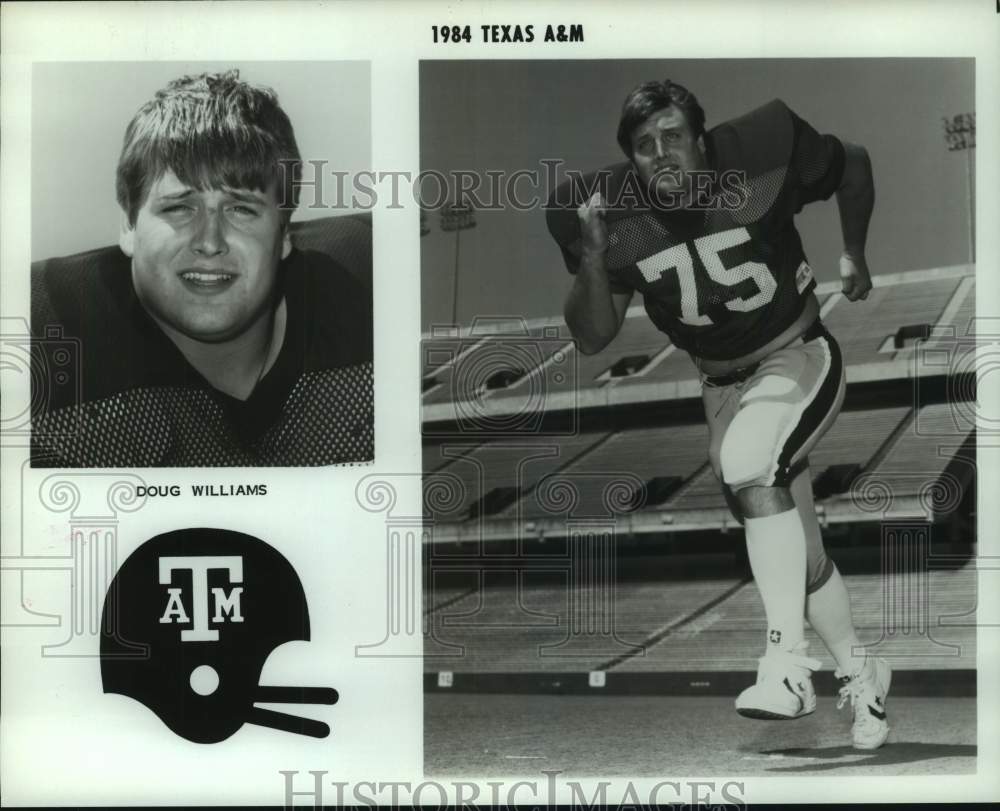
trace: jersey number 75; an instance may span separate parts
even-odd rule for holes
[[[694,263],[690,248],[692,243],[710,278],[719,285],[731,287],[751,279],[758,291],[746,298],[739,297],[734,290],[730,299],[725,302],[726,309],[736,312],[749,312],[765,305],[771,301],[777,288],[777,283],[769,268],[763,263],[747,261],[730,268],[726,268],[719,254],[723,251],[748,243],[751,237],[745,227],[700,236],[691,243],[678,244],[637,262],[637,266],[648,283],[655,283],[672,269],[677,272],[681,295],[680,321],[691,326],[704,326],[713,324],[712,320],[700,311]]]

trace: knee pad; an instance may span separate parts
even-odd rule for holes
[[[727,485],[723,483],[721,486],[726,503],[735,520],[742,525],[745,523],[742,507],[734,491]]]
[[[810,594],[819,590],[828,581],[835,570],[835,565],[822,548],[819,551],[819,555],[815,557],[808,554],[811,550],[807,549],[807,572],[806,593]]]
[[[709,462],[713,472],[717,479],[721,482],[723,482],[721,463],[717,449],[714,450],[710,448],[709,453]]]
[[[723,481],[735,490],[752,485],[772,486],[771,478],[776,466],[776,461],[780,451],[781,435],[785,422],[784,416],[790,406],[774,401],[763,401],[749,404],[742,408],[730,424],[723,438],[719,454]]]

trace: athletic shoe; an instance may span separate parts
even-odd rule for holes
[[[808,643],[802,642],[790,651],[770,650],[760,658],[756,683],[742,692],[735,701],[737,712],[746,717],[767,720],[789,720],[815,712],[816,699],[811,680],[811,672],[817,670],[821,665],[820,661],[805,656]]]
[[[841,709],[850,699],[854,716],[852,729],[853,745],[855,749],[872,750],[881,747],[885,742],[889,733],[885,705],[892,675],[890,665],[883,659],[869,656],[860,671],[852,675],[845,674],[838,670],[835,674],[843,685],[840,690],[837,708]]]

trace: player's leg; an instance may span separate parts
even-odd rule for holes
[[[709,445],[708,454],[711,467],[720,484],[727,505],[734,518],[742,525],[744,518],[741,507],[734,491],[722,481],[720,450],[723,438],[731,421],[738,411],[738,406],[740,393],[735,385],[723,386],[711,385],[703,381],[702,396],[707,426],[709,430]]]
[[[815,707],[815,695],[809,682],[809,674],[819,663],[800,656],[798,651],[784,651],[772,649],[769,656],[761,657],[757,685],[742,693],[737,700],[737,710],[742,714],[757,718],[776,719],[794,718],[812,712]],[[739,412],[739,405],[744,387],[737,384],[718,386],[704,384],[702,393],[709,433],[709,457],[712,468],[720,483],[730,511],[741,524],[747,525],[747,506],[751,515],[767,510],[768,506],[757,501],[749,490],[767,490],[767,488],[745,488],[740,496],[724,479],[721,454],[723,442],[734,419]],[[759,554],[751,557],[751,568],[761,596],[773,597],[776,589],[770,583],[770,573],[781,569],[785,562],[780,560],[773,566]],[[770,628],[776,621],[777,610],[774,600],[764,602]],[[792,603],[791,615],[797,610],[798,625],[802,625],[804,594],[801,599]],[[786,492],[788,503],[771,513],[787,512],[792,497]],[[756,548],[751,543],[751,532],[747,532],[748,552]],[[793,586],[804,583],[804,573]],[[757,526],[759,516],[750,521],[752,526]],[[757,552],[761,551],[761,544],[756,544]],[[775,682],[783,686],[774,690]],[[784,688],[785,679],[790,686]]]
[[[816,705],[809,674],[820,665],[805,655],[804,624],[808,562],[806,530],[790,490],[793,467],[802,463],[807,452],[831,424],[842,403],[844,386],[843,370],[835,343],[823,332],[815,338],[778,351],[762,363],[741,397],[739,410],[728,427],[719,452],[724,480],[736,491],[745,520],[748,555],[765,610],[768,625],[765,656],[760,661],[757,683],[737,698],[737,709],[746,716],[762,718],[794,718],[812,711]]]
[[[738,490],[737,495],[743,513],[748,555],[754,579],[764,605],[767,624],[766,649],[759,662],[757,682],[737,697],[736,706],[739,713],[748,717],[772,720],[796,718],[814,711],[816,704],[815,694],[811,682],[811,673],[819,667],[819,662],[807,656],[807,645],[804,639],[804,615],[806,600],[807,550],[802,524],[788,488],[755,486]]]
[[[789,487],[780,485],[746,484],[759,479],[772,453],[775,429],[768,426],[769,419],[780,425],[784,420],[781,413],[791,408],[785,403],[760,403],[737,416],[731,424],[722,448],[722,464],[727,484],[734,489],[744,521],[748,557],[753,575],[764,605],[767,622],[766,644],[768,651],[792,651],[804,641],[805,588],[807,569],[807,554],[805,533]]]
[[[787,503],[767,504],[768,494],[775,492],[770,488],[744,488],[740,497],[723,479],[721,452],[723,441],[733,420],[739,412],[740,401],[746,386],[736,384],[724,386],[704,385],[703,399],[710,436],[709,455],[713,470],[720,481],[728,505],[735,518],[746,526],[747,509],[754,517],[747,538],[752,570],[760,593],[767,596],[765,608],[771,628],[779,624],[778,616],[787,616],[791,627],[798,625],[801,633],[804,594],[786,606],[779,606],[773,598],[783,589],[787,595],[786,583],[773,584],[770,574],[781,572],[788,560],[771,561],[769,552],[775,550],[781,558],[782,542],[773,545],[762,543],[776,536],[765,527],[769,522],[759,520],[763,515],[787,512],[792,500],[787,492],[776,497]],[[772,648],[771,655],[762,657],[758,674],[760,681],[781,681],[791,672],[795,691],[766,689],[764,694],[751,695],[749,701],[737,701],[737,708],[741,713],[760,718],[790,718],[813,711],[816,701],[809,685],[808,674],[814,661],[798,656],[798,652]],[[804,572],[802,578],[793,578],[792,590],[804,583]],[[793,633],[778,631],[774,639],[785,633],[785,640],[793,639]],[[793,555],[800,551],[802,543],[793,545]],[[789,532],[779,532],[778,537],[787,539]],[[804,670],[797,665],[807,664]]]
[[[776,486],[749,486],[737,490],[736,494],[743,515],[748,555],[752,571],[763,601],[768,624],[766,641],[768,648],[787,651],[796,648],[804,639],[805,588],[807,567],[806,540],[801,521],[788,488]]]
[[[806,615],[809,623],[826,645],[837,664],[836,676],[842,684],[838,709],[850,699],[854,713],[852,735],[855,748],[876,749],[886,741],[889,732],[885,704],[891,680],[891,668],[882,658],[866,656],[855,630],[848,591],[837,568],[825,554],[820,527],[816,516],[809,468],[804,468],[792,482],[791,491],[805,530],[807,542],[807,560]]]
[[[809,467],[803,467],[793,480],[790,489],[805,534],[807,560],[806,597],[805,613],[810,625],[821,638],[841,670],[851,673],[864,663],[864,653],[856,634],[852,619],[849,595],[838,570],[825,552],[821,530],[816,515]]]

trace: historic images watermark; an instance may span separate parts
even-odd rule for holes
[[[32,336],[27,318],[0,318],[0,366],[5,394],[0,412],[0,443],[4,447],[27,447],[31,443],[31,414],[43,411],[58,388],[74,387],[69,393],[71,400],[78,403],[82,399],[79,388],[81,359],[81,342],[78,337],[64,334],[60,326],[47,327],[41,336]],[[12,392],[20,389],[28,393],[22,402],[12,396]],[[69,424],[62,426],[62,430],[73,432],[76,426]]]
[[[459,334],[450,326],[435,327],[423,343],[424,369],[429,370],[422,382],[423,394],[439,404],[433,418],[425,400],[423,432],[425,436],[441,436],[468,442],[476,440],[571,435],[577,433],[577,354],[572,341],[561,335],[559,327],[532,328],[524,318],[512,317],[474,318],[468,329]]]
[[[491,169],[479,170],[372,170],[348,171],[332,168],[328,160],[306,160],[290,169],[296,174],[293,183],[278,185],[296,194],[306,187],[314,194],[309,209],[369,211],[384,203],[387,209],[402,209],[407,195],[423,209],[438,211],[454,201],[478,211],[535,211],[550,205],[562,207],[579,206],[600,190],[605,196],[604,203],[608,211],[627,211],[654,206],[659,209],[740,210],[750,201],[745,171],[736,170],[717,171],[713,169],[678,171],[667,167],[656,172],[645,182],[634,172],[625,172],[617,183],[611,182],[615,174],[610,168],[588,173],[566,167],[564,160],[556,158],[541,158],[535,167],[512,170]],[[282,206],[292,206],[292,202],[285,200]]]
[[[140,510],[145,505],[145,482],[138,474],[123,472],[50,472],[37,483],[38,475],[25,462],[20,483],[21,509],[20,544],[13,553],[5,552],[0,567],[5,581],[4,598],[3,626],[9,628],[38,629],[50,637],[52,628],[63,628],[61,641],[40,645],[43,657],[99,657],[98,642],[102,630],[102,606],[119,564],[119,528],[122,515]],[[60,546],[64,547],[62,553],[43,553],[28,547],[24,518],[29,515],[65,516],[66,526]],[[33,589],[31,578],[46,573],[61,573],[68,602],[68,614],[51,614],[46,606],[55,605],[56,596],[36,582]],[[142,658],[147,655],[145,649],[134,647],[132,655]],[[113,622],[113,617],[104,617],[103,622]],[[47,599],[39,600],[38,594],[45,594]]]
[[[881,524],[882,626],[879,639],[870,646],[882,656],[906,659],[910,657],[961,657],[962,646],[946,639],[961,630],[995,626],[975,616],[975,607],[959,612],[941,609],[933,585],[935,573],[961,569],[969,565],[970,557],[933,551],[934,533],[949,532],[974,541],[976,529],[973,515],[967,514],[970,496],[975,500],[979,456],[1000,452],[1000,421],[985,412],[977,396],[978,387],[991,384],[991,377],[1000,371],[1000,319],[971,317],[968,322],[932,328],[915,343],[910,359],[914,414],[901,441],[901,452],[872,472],[864,472],[851,484],[851,503]],[[1000,558],[978,555],[971,559],[973,571],[1000,571]],[[919,449],[919,459],[906,454],[902,442]]]
[[[664,806],[726,808],[745,808],[745,783],[733,780],[660,780],[649,785],[626,782],[559,780],[562,770],[542,770],[543,778],[476,782],[468,781],[368,781],[350,782],[327,780],[328,771],[312,770],[302,773],[297,770],[281,770],[286,808],[311,803],[313,807],[356,805],[392,807],[423,806],[468,808],[486,805],[496,808],[510,808],[529,804],[535,807],[553,808],[558,804],[578,808],[655,808]]]
[[[22,466],[18,484],[20,525],[10,526],[0,567],[3,578],[3,627],[44,631],[47,641],[39,646],[43,657],[97,657],[102,605],[119,563],[119,527],[122,515],[140,510],[146,502],[146,480],[134,472],[95,471],[33,472],[30,457]],[[31,447],[32,414],[42,409],[57,390],[80,380],[81,340],[56,328],[46,329],[42,335],[32,336],[27,318],[3,318],[0,333],[0,370],[3,374],[5,396],[0,431],[0,443],[6,449]],[[65,531],[60,534],[59,552],[50,552],[52,544],[29,543],[27,516],[65,517]],[[35,591],[38,577],[50,577],[54,573],[63,577],[66,614],[51,613],[55,601],[37,599],[39,592],[54,597],[48,590]],[[62,628],[62,640],[51,642],[53,628]],[[77,428],[70,420],[59,429],[71,433]],[[69,392],[78,403],[81,399],[79,389]],[[21,400],[11,395],[18,389],[26,394]]]

